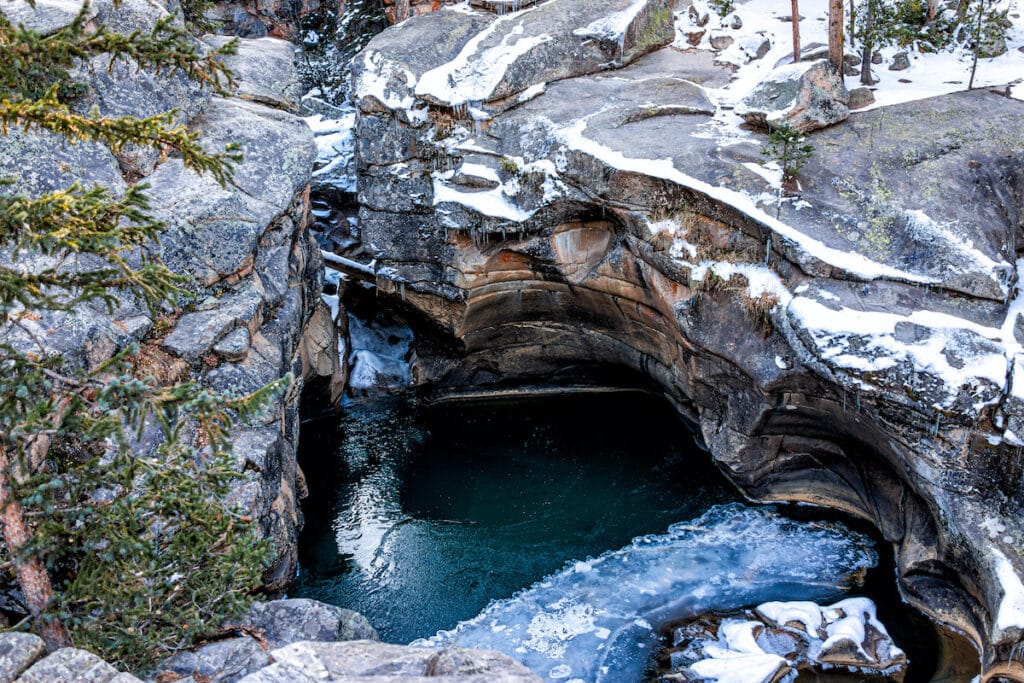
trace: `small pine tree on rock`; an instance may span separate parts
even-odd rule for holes
[[[799,130],[788,124],[773,124],[767,138],[762,147],[762,155],[779,164],[783,173],[782,181],[784,186],[791,188],[795,186],[797,176],[804,165],[812,157],[814,149],[812,145],[807,142],[807,136]]]

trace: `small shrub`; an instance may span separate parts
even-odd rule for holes
[[[762,292],[756,296],[751,295],[747,289],[741,291],[741,297],[743,301],[746,312],[759,326],[763,335],[766,337],[772,332],[773,328],[770,312],[779,302],[778,298],[774,293],[768,292]]]
[[[708,0],[708,4],[715,13],[721,17],[726,17],[734,12],[735,8],[735,4],[734,0]]]
[[[813,146],[806,142],[807,138],[805,134],[788,124],[780,124],[772,127],[767,139],[762,148],[762,154],[776,162],[783,168],[783,183],[794,183],[799,172],[813,154],[814,150]]]
[[[502,169],[511,176],[521,176],[523,172],[518,163],[514,158],[507,156],[502,156],[499,163]]]

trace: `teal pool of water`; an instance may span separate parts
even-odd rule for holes
[[[357,610],[370,620],[385,641],[403,643],[431,635],[478,614],[490,601],[508,597],[571,562],[626,545],[637,535],[663,532],[670,524],[699,516],[712,505],[739,499],[666,401],[646,394],[634,392],[426,405],[399,397],[347,403],[341,416],[304,423],[301,452],[311,494],[304,507],[307,519],[300,545],[300,575],[289,593],[293,597],[308,597]]]

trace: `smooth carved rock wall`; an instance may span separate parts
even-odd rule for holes
[[[895,547],[904,597],[977,644],[987,677],[1024,678],[1010,654],[1022,639],[1019,597],[1022,476],[1011,431],[1019,412],[1008,365],[1014,357],[1013,259],[1021,231],[1023,161],[1013,121],[1020,104],[979,91],[862,114],[812,137],[818,150],[802,181],[807,207],[788,203],[777,210],[786,226],[745,206],[737,189],[753,194],[765,187],[747,168],[760,157],[756,144],[719,145],[698,133],[715,111],[699,88],[679,75],[710,83],[719,75],[666,49],[619,70],[614,78],[578,74],[538,89],[526,62],[503,79],[523,92],[476,104],[488,117],[475,123],[454,107],[446,110],[419,80],[424,72],[456,57],[460,47],[445,42],[428,65],[408,58],[408,37],[458,27],[451,40],[465,43],[479,28],[479,17],[438,12],[379,35],[356,62],[357,156],[362,244],[376,259],[378,288],[436,332],[418,353],[413,380],[441,392],[508,388],[524,383],[653,382],[694,422],[721,468],[752,497],[764,500],[797,500],[835,507],[872,521]],[[829,318],[886,322],[878,332],[844,332],[841,341],[822,323]],[[974,237],[962,242],[910,210],[920,200],[936,220],[947,217]],[[954,187],[973,187],[977,210],[956,198]],[[930,365],[912,355],[931,343],[938,359]],[[563,72],[541,60],[532,73]],[[548,11],[571,3],[551,0]]]

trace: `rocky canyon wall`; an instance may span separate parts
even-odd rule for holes
[[[707,92],[727,81],[730,73],[700,55],[663,47],[674,39],[670,9],[659,2],[552,1],[515,16],[498,18],[442,10],[381,33],[356,60],[353,86],[358,112],[356,148],[362,248],[372,255],[377,288],[434,330],[437,343],[419,348],[413,380],[443,393],[606,378],[611,367],[655,383],[698,427],[717,464],[753,499],[809,502],[841,509],[872,521],[897,549],[900,588],[908,600],[977,644],[987,679],[1024,680],[1024,671],[1013,660],[1024,633],[1024,573],[1018,421],[1022,413],[1017,250],[1024,204],[1024,144],[1018,124],[1022,104],[981,90],[864,113],[811,136],[816,153],[801,175],[798,196],[784,199],[762,172],[759,137],[725,140],[714,128],[723,113]]]

